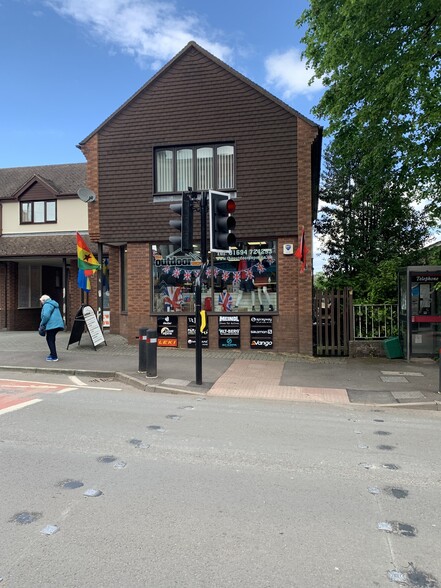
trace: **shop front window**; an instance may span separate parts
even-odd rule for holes
[[[213,254],[202,275],[202,309],[219,313],[256,312],[271,312],[277,310],[277,266],[275,241],[251,241],[238,243],[230,252]],[[175,254],[168,244],[153,246],[153,312],[159,313],[178,312],[195,314],[195,282],[201,270],[200,251],[196,246],[191,254],[184,255],[180,252]]]

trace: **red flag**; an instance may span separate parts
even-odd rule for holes
[[[302,226],[302,231],[299,245],[294,255],[301,261],[301,265],[300,272],[302,273],[305,271],[307,262],[307,255],[309,251],[306,245],[305,240],[305,233],[304,226]]]

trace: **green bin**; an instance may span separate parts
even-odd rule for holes
[[[403,353],[400,342],[399,337],[392,337],[383,341],[383,344],[386,355],[386,357],[390,359],[401,358],[403,357]]]

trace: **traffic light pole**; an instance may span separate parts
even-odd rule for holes
[[[206,227],[207,209],[207,193],[202,191],[201,196],[200,205],[201,227],[201,244],[200,248],[201,260],[201,265],[200,272],[195,283],[196,288],[195,295],[196,341],[195,345],[196,349],[196,385],[202,385],[202,343],[201,322],[202,300],[202,278],[207,265],[207,231]]]

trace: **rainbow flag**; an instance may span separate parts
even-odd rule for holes
[[[76,233],[77,245],[77,250],[78,268],[81,270],[93,270],[100,269],[100,265],[92,253],[84,240],[78,232]]]

